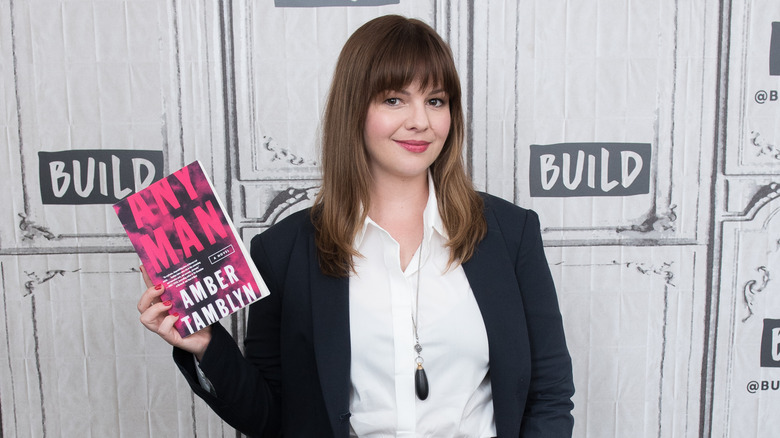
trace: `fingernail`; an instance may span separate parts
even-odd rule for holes
[[[159,284],[161,285],[156,285],[155,288],[157,290],[161,290],[163,289],[163,285]]]
[[[171,306],[172,302],[169,300],[167,301],[165,301],[163,302],[164,306]]]
[[[179,316],[178,312],[174,312],[170,313],[170,315],[177,317]]]

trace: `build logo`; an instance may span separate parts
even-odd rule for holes
[[[761,345],[761,367],[780,367],[780,319],[764,319],[764,324]]]
[[[400,0],[275,0],[274,3],[275,7],[318,7],[341,6],[378,6],[392,4],[399,4]]]
[[[530,145],[529,186],[531,197],[622,196],[626,196],[649,193],[651,153],[651,145],[647,143],[561,143],[545,145]]]
[[[39,182],[43,204],[64,204],[68,205],[87,204],[112,204],[162,178],[164,171],[163,152],[152,150],[94,150],[81,149],[51,152],[39,151]]]
[[[772,22],[772,29],[770,45],[770,75],[775,76],[780,76],[780,22]]]

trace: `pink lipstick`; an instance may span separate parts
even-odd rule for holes
[[[416,153],[420,153],[425,152],[428,148],[431,143],[426,141],[410,140],[395,140],[397,144],[398,144],[405,149],[411,152]]]

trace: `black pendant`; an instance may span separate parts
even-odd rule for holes
[[[420,400],[424,400],[428,397],[429,389],[427,377],[424,369],[421,364],[419,364],[415,373],[415,391],[417,396]]]

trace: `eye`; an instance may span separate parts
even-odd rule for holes
[[[401,103],[401,101],[399,98],[395,97],[389,97],[384,100],[384,103],[391,106],[395,106]]]
[[[446,105],[447,105],[447,103],[445,99],[441,98],[432,98],[428,100],[428,104],[434,107],[442,107]]]

